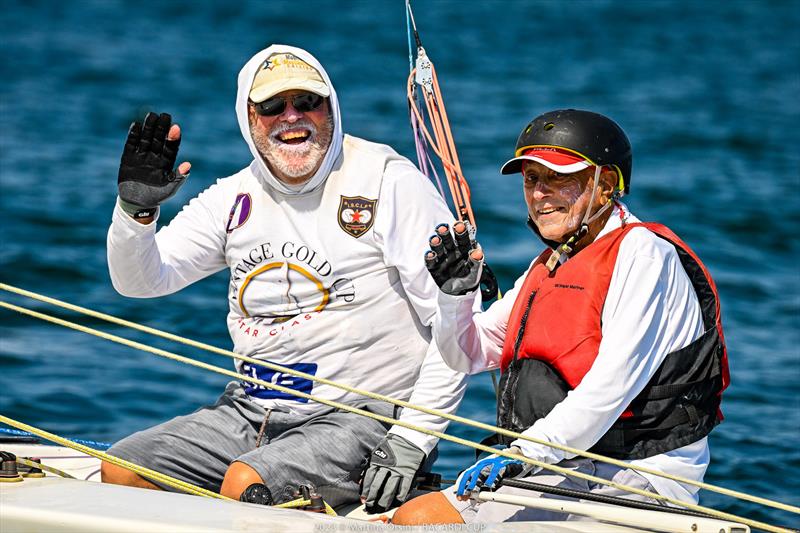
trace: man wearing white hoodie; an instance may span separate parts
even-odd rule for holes
[[[191,164],[184,162],[173,171],[182,132],[169,115],[151,114],[131,127],[120,165],[118,200],[108,238],[108,262],[113,285],[121,294],[132,297],[154,297],[169,294],[227,267],[230,272],[227,319],[235,353],[447,412],[454,412],[464,392],[464,375],[448,369],[431,339],[430,326],[434,316],[437,287],[425,270],[420,234],[451,214],[431,183],[407,160],[388,147],[343,134],[336,92],[324,69],[307,51],[275,44],[253,56],[240,72],[236,108],[241,131],[255,159],[237,174],[221,179],[190,202],[168,225],[155,232],[159,204],[174,194],[187,175]],[[360,492],[369,509],[382,510],[407,497],[414,476],[432,452],[438,439],[400,426],[393,426],[246,381],[248,377],[269,381],[294,390],[390,416],[397,414],[394,407],[318,382],[236,360],[243,381],[230,383],[216,404],[122,439],[109,453],[237,499],[251,484],[264,483],[276,503],[289,500],[299,484],[311,484],[332,506],[357,501],[363,460],[370,457]],[[152,488],[163,488],[119,467],[103,463],[103,481]],[[401,421],[443,432],[448,421],[406,408],[398,415]]]

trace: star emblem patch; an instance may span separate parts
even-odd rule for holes
[[[368,231],[373,226],[377,199],[368,199],[360,196],[354,197],[341,196],[338,214],[338,221],[339,225],[345,232],[354,237],[358,238]]]

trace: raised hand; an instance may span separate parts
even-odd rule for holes
[[[164,113],[158,115],[149,112],[145,117],[143,123],[135,122],[131,125],[121,158],[118,179],[118,190],[122,208],[134,218],[146,218],[154,215],[156,207],[175,194],[188,175],[190,163],[182,163],[177,172],[173,169],[181,140],[180,127],[171,124],[171,115]]]
[[[441,290],[447,294],[458,296],[467,294],[477,289],[480,285],[483,266],[483,253],[478,244],[471,238],[466,223],[459,221],[453,225],[453,236],[447,224],[441,224],[436,227],[434,235],[429,238],[430,249],[425,255],[425,263],[434,280]]]

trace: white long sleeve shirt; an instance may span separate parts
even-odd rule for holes
[[[438,223],[453,219],[433,185],[410,162],[385,146],[341,134],[336,95],[323,68],[310,56],[297,48],[273,46],[255,55],[242,70],[237,105],[240,126],[255,160],[235,175],[221,179],[190,202],[170,223],[156,232],[156,222],[142,226],[116,207],[108,236],[108,262],[113,285],[123,295],[149,298],[171,293],[227,267],[230,272],[227,322],[236,353],[276,363],[310,374],[450,413],[454,412],[464,393],[465,376],[447,367],[430,337],[438,290],[424,266],[425,238]],[[300,191],[285,187],[268,170],[249,137],[246,98],[255,73],[272,52],[292,52],[317,68],[331,89],[330,103],[334,118],[334,140],[319,172]],[[255,377],[326,399],[353,404],[364,398],[328,385],[237,361],[236,368],[245,377]],[[320,404],[250,383],[246,389],[251,398],[264,406],[305,414],[317,412]],[[448,421],[406,408],[399,419],[431,430],[444,431]],[[438,439],[397,425],[391,429],[429,454]]]
[[[580,449],[588,449],[597,442],[651,379],[668,354],[689,344],[703,334],[704,328],[698,299],[674,247],[666,241],[643,228],[635,228],[622,240],[602,314],[602,339],[595,362],[577,387],[546,416],[524,431],[524,435]],[[516,281],[514,288],[484,312],[480,312],[468,298],[449,296],[440,292],[438,299],[440,310],[434,321],[434,337],[449,365],[463,372],[474,373],[499,367],[511,311],[527,272]],[[707,437],[676,450],[630,463],[702,482],[709,461]],[[649,474],[643,474],[660,494],[691,502],[697,502],[697,488]],[[519,447],[525,456],[552,464],[573,456],[560,450],[517,439],[511,444]],[[616,208],[598,238],[621,226],[620,208]],[[622,205],[626,222],[639,222]]]

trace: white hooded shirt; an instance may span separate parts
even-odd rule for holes
[[[437,287],[423,265],[427,239],[436,224],[454,219],[429,180],[389,147],[342,134],[337,95],[324,69],[309,53],[297,48],[275,44],[252,57],[240,72],[236,108],[241,131],[255,158],[248,167],[217,182],[188,203],[170,223],[156,232],[156,222],[143,226],[116,207],[108,237],[108,261],[113,285],[124,296],[151,297],[169,294],[227,267],[230,273],[227,322],[236,353],[268,361],[323,378],[452,413],[463,395],[466,377],[446,366],[431,339],[430,327],[436,311]],[[247,99],[256,71],[271,54],[292,53],[317,69],[330,89],[329,101],[334,129],[330,147],[317,173],[295,191],[273,176],[252,142],[247,115]],[[330,400],[354,404],[364,398],[328,385],[236,361],[238,372]],[[266,407],[304,414],[318,412],[324,405],[259,386],[245,383],[251,399]],[[443,432],[448,421],[405,408],[400,420]],[[438,439],[397,425],[390,429],[429,453]]]

